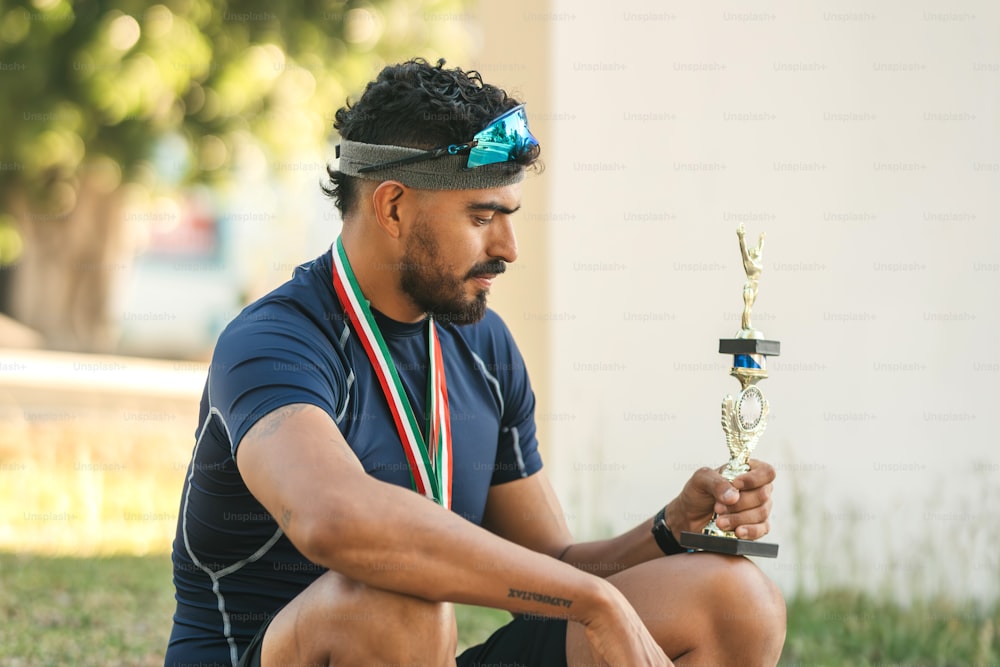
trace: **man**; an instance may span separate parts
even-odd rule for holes
[[[574,544],[536,449],[533,396],[521,356],[502,320],[484,305],[490,285],[518,255],[512,223],[521,202],[521,179],[538,158],[538,143],[529,133],[523,105],[475,74],[417,60],[385,68],[356,103],[336,112],[340,162],[329,190],[343,216],[342,234],[328,253],[300,267],[289,282],[244,310],[219,338],[204,392],[198,436],[183,492],[174,555],[177,606],[167,665],[455,665],[456,628],[451,601],[513,611],[515,620],[458,658],[458,665],[774,665],[784,639],[784,604],[775,586],[747,559],[683,552],[675,541],[681,530],[699,530],[716,511],[719,526],[751,540],[767,533],[773,468],[761,462],[731,484],[713,470],[699,470],[661,513],[613,540]]]

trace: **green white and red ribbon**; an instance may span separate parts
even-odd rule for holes
[[[339,236],[333,254],[333,286],[342,306],[359,338],[372,365],[386,399],[409,465],[412,485],[415,490],[447,508],[451,506],[452,482],[452,444],[450,426],[450,416],[444,367],[436,325],[432,318],[428,321],[428,338],[429,370],[427,394],[427,440],[424,439],[388,348],[354,274]]]

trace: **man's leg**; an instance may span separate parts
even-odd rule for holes
[[[785,638],[785,605],[779,590],[752,562],[744,558],[705,553],[695,553],[659,558],[611,576],[609,580],[624,593],[646,624],[654,638],[677,665],[725,665],[735,667],[772,666],[777,663]],[[567,656],[570,667],[597,664],[587,644],[581,625],[570,622],[567,633]]]
[[[277,614],[265,632],[262,647],[262,667],[308,666],[367,667],[374,665],[424,665],[428,667],[454,666],[457,638],[453,607],[446,603],[435,603],[366,586],[334,572],[327,572],[296,597]]]

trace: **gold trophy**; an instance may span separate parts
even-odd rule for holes
[[[741,390],[735,398],[727,395],[722,402],[722,425],[730,455],[729,460],[720,471],[723,477],[730,481],[749,470],[749,458],[765,429],[770,406],[756,383],[767,377],[766,356],[779,356],[780,342],[765,339],[763,333],[753,328],[751,322],[751,310],[756,300],[762,266],[763,232],[756,247],[747,247],[742,223],[737,230],[746,279],[743,289],[744,306],[741,321],[741,328],[734,339],[719,339],[719,353],[734,355],[730,374],[740,380]],[[714,516],[700,533],[682,532],[680,543],[684,548],[740,555],[777,557],[778,545],[737,538],[734,532],[718,529]]]

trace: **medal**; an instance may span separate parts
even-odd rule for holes
[[[452,445],[450,427],[450,416],[444,367],[436,325],[432,317],[428,321],[428,338],[427,437],[425,441],[387,346],[350,265],[340,237],[338,237],[333,254],[333,285],[338,298],[362,344],[383,391],[407,459],[414,490],[448,508],[451,504],[452,478]]]

